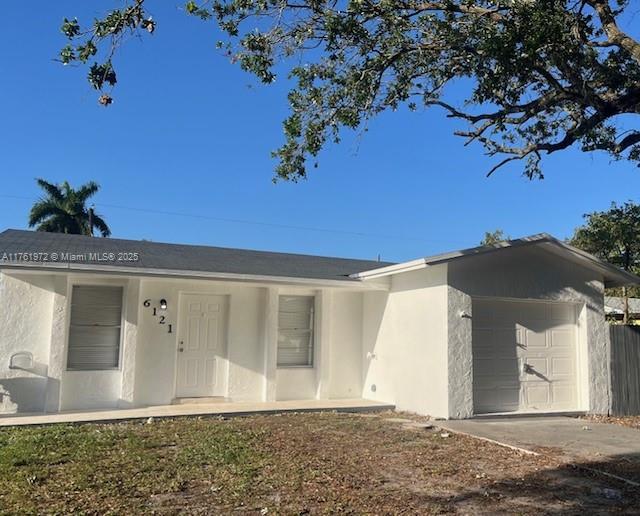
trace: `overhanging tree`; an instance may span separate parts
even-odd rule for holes
[[[636,274],[640,272],[640,205],[628,201],[619,207],[614,202],[609,210],[601,212],[595,212],[585,215],[586,224],[576,229],[575,233],[569,243],[625,270]],[[622,295],[624,302],[624,312],[623,321],[626,325],[629,321],[629,308],[628,299],[630,290],[626,287],[622,287]],[[632,291],[637,294],[637,287]]]
[[[421,106],[438,106],[450,117],[462,121],[465,128],[455,132],[468,143],[477,142],[497,161],[489,174],[513,160],[525,160],[525,173],[529,178],[542,177],[541,157],[575,146],[586,152],[604,151],[614,158],[640,162],[640,130],[635,129],[640,111],[640,43],[637,35],[623,31],[621,19],[630,14],[638,0],[431,0],[207,0],[186,2],[185,12],[205,20],[215,19],[229,38],[220,44],[234,61],[265,83],[274,82],[277,70],[285,70],[294,82],[288,97],[292,113],[284,122],[286,141],[274,154],[279,161],[275,176],[293,181],[306,176],[309,160],[314,160],[328,141],[339,142],[341,130],[362,128],[366,120],[386,110],[394,110],[405,104],[414,111]],[[71,42],[60,53],[62,63],[79,61],[89,66],[89,83],[100,92],[100,103],[111,104],[111,90],[117,80],[112,58],[126,37],[156,30],[156,21],[148,14],[145,0],[135,0],[94,21],[92,26],[82,27],[76,19],[65,19],[62,30]],[[463,99],[450,96],[448,86],[462,80]]]

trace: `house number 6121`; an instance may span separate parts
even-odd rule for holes
[[[158,316],[158,312],[157,314],[158,309],[157,307],[153,307],[153,316],[155,317],[159,317],[158,324],[163,325],[167,325],[168,329],[167,333],[171,334],[172,332],[173,334],[173,324],[167,324],[165,315]],[[152,303],[151,299],[147,299],[143,302],[143,306],[146,308],[151,308]]]

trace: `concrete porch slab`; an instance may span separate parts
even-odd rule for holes
[[[140,408],[77,411],[70,411],[51,414],[33,414],[0,416],[0,427],[39,425],[62,423],[74,423],[107,422],[139,419],[193,416],[238,416],[260,414],[273,414],[289,412],[318,412],[322,411],[363,412],[394,410],[394,405],[363,399],[340,399],[338,400],[299,400],[268,402],[220,402],[209,404],[186,404],[159,406],[152,406]]]
[[[640,460],[640,431],[617,425],[600,423],[569,417],[550,416],[546,417],[532,417],[491,418],[487,417],[465,420],[436,421],[438,426],[456,433],[462,433],[512,447],[534,452],[551,448],[563,453],[572,459],[591,461],[598,461],[608,457],[627,457],[634,460]]]

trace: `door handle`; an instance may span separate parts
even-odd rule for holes
[[[181,341],[180,340],[179,345],[178,351],[182,353],[183,351],[184,353],[184,343],[185,342]]]
[[[523,364],[523,373],[530,374],[534,374],[534,369],[530,364],[524,363]]]

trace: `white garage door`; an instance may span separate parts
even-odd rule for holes
[[[523,302],[522,301],[492,300],[473,300],[473,357],[474,413],[510,412],[515,411],[531,412],[542,411],[573,410],[577,409],[576,310],[575,305],[564,303]]]

